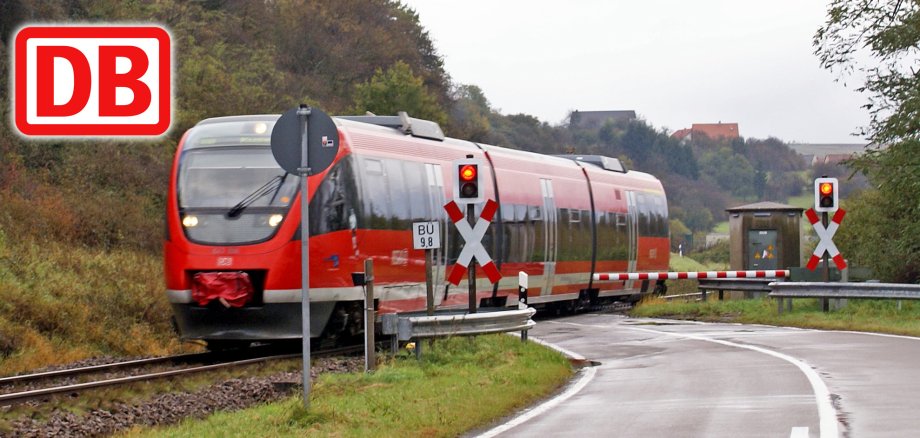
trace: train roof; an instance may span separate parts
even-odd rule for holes
[[[214,117],[205,119],[198,122],[195,126],[199,126],[219,123],[234,122],[270,121],[272,122],[277,121],[281,114],[258,114],[256,115],[246,115],[226,116]]]
[[[332,118],[338,126],[349,128],[358,128],[392,134],[396,132],[418,138],[464,146],[476,146],[491,154],[497,154],[531,160],[538,159],[548,164],[567,166],[572,165],[623,174],[640,179],[654,181],[659,180],[648,173],[627,169],[618,159],[599,155],[550,155],[498,146],[447,137],[436,122],[410,117],[404,111],[395,116],[366,115],[362,116],[333,116]],[[205,119],[197,123],[196,126],[230,122],[276,121],[281,114],[257,114],[253,115],[222,116]]]

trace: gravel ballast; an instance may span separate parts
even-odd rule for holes
[[[72,437],[105,436],[137,426],[153,426],[175,424],[187,418],[203,418],[218,411],[234,411],[283,399],[300,389],[301,372],[283,372],[264,377],[236,378],[217,383],[194,393],[182,392],[161,394],[138,404],[115,403],[110,409],[95,409],[81,415],[57,409],[46,419],[38,420],[30,418],[17,419],[10,422],[11,429],[1,434],[16,437]],[[319,373],[344,373],[362,370],[364,366],[364,357],[326,358],[314,360],[310,374],[315,377]]]

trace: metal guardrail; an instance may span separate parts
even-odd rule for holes
[[[702,299],[703,293],[701,292],[697,292],[695,293],[680,294],[670,295],[662,295],[657,297],[667,301],[683,299],[689,301],[692,299]]]
[[[537,324],[530,318],[537,312],[534,308],[528,307],[523,309],[467,314],[450,314],[429,316],[425,315],[411,316],[404,314],[386,314],[381,316],[382,334],[395,335],[398,340],[404,341],[427,338],[484,334],[517,331],[525,331],[532,328]]]
[[[839,282],[835,283],[815,282],[776,282],[770,284],[772,291],[768,296],[778,300],[778,312],[782,313],[784,300],[787,301],[787,310],[791,310],[793,298],[846,299],[894,299],[898,300],[911,299],[920,299],[920,285],[889,283],[855,283]]]
[[[739,291],[743,292],[746,299],[752,298],[771,292],[770,283],[782,280],[774,278],[738,278],[734,279],[700,279],[698,288],[701,290],[704,302],[706,298],[707,291],[717,291],[721,302],[724,298],[724,291]]]

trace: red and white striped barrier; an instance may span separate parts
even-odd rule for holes
[[[593,279],[599,281],[651,280],[680,279],[734,278],[778,278],[787,277],[791,274],[789,270],[752,270],[748,271],[711,271],[689,272],[670,272],[626,273],[602,273],[594,274]]]
[[[468,270],[467,267],[474,257],[478,261],[492,283],[499,281],[503,277],[500,273],[482,244],[481,240],[488,228],[497,210],[498,205],[494,200],[488,200],[482,211],[479,218],[474,227],[470,226],[457,204],[453,200],[444,206],[450,218],[456,226],[459,233],[464,240],[465,244],[458,257],[457,263],[453,266],[447,280],[457,286]]]
[[[806,266],[810,270],[814,270],[817,266],[826,250],[831,257],[839,270],[846,269],[847,265],[842,255],[832,240],[845,215],[845,210],[841,209],[836,210],[831,221],[826,228],[820,223],[820,220],[814,209],[808,209],[805,213],[806,217],[813,226],[819,238],[819,242],[814,251]]]

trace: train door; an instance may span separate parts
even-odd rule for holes
[[[425,166],[429,197],[429,211],[432,212],[432,219],[438,221],[440,225],[442,248],[432,250],[432,257],[433,261],[432,270],[432,281],[435,286],[444,284],[445,280],[446,258],[449,248],[448,229],[452,224],[447,221],[447,217],[443,207],[446,202],[442,169],[441,164],[432,164],[426,163]],[[436,291],[434,295],[435,305],[440,305],[444,295]]]
[[[628,245],[628,257],[627,272],[637,272],[638,236],[638,212],[637,197],[635,191],[626,191],[627,203],[627,223]],[[630,280],[625,283],[625,289],[634,289],[634,280]]]
[[[552,185],[552,181],[548,179],[541,179],[541,190],[543,199],[544,223],[544,283],[541,291],[541,295],[551,295],[554,280],[556,263],[557,247],[556,241],[558,212],[557,212]]]

